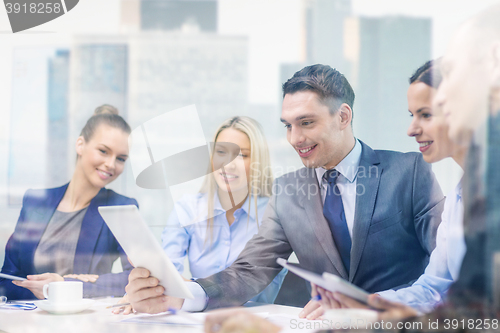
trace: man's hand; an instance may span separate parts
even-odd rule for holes
[[[371,294],[368,298],[368,303],[369,307],[349,297],[339,293],[332,293],[326,290],[327,297],[333,298],[344,308],[359,308],[370,309],[370,307],[374,309],[380,310],[378,317],[378,320],[395,321],[417,316],[419,314],[412,308],[400,303],[391,302],[383,298],[377,294]]]
[[[333,293],[324,289],[324,288],[312,284],[312,293],[316,293],[320,295],[320,299],[321,298],[319,302],[324,310],[341,308],[342,306],[337,300],[333,298]]]
[[[157,284],[160,282],[155,278],[150,276],[150,272],[146,269],[142,268],[134,268],[129,275],[129,283],[125,288],[130,303],[135,311],[153,314],[167,311],[170,308],[180,309],[184,303],[184,299],[167,296],[163,295],[165,289]]]
[[[83,282],[88,282],[95,283],[99,277],[99,275],[91,274],[69,274],[62,276],[65,278],[77,279],[82,281]]]
[[[63,277],[55,273],[43,273],[45,274],[33,275],[28,275],[27,280],[23,281],[19,281],[13,280],[12,283],[18,286],[28,289],[39,299],[44,299],[43,290],[43,286],[51,282],[64,281]]]
[[[241,333],[250,332],[273,333],[280,332],[281,328],[263,318],[247,312],[241,309],[232,309],[230,310],[220,310],[212,312],[206,317],[205,324],[205,333],[211,333],[215,332],[220,333]]]
[[[127,315],[133,312],[133,310],[132,305],[127,305],[123,307],[117,307],[112,310],[112,313],[117,314],[122,313],[125,315]],[[117,304],[129,303],[129,300],[128,295],[126,295],[120,300],[119,300]]]
[[[315,300],[315,298],[319,295],[318,290],[319,286],[318,288],[314,283],[311,283],[312,290],[311,291],[311,295],[312,299],[308,302],[304,308],[299,314],[299,318],[305,318],[309,320],[311,320],[320,319],[323,314],[325,309],[319,301]]]

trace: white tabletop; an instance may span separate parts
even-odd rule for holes
[[[28,332],[44,333],[73,332],[160,332],[164,333],[173,332],[202,332],[202,326],[177,326],[162,324],[141,324],[122,321],[138,315],[116,315],[111,313],[111,309],[106,309],[107,306],[114,304],[118,301],[118,298],[107,298],[105,299],[98,299],[89,309],[77,314],[65,315],[57,315],[51,314],[40,309],[30,310],[2,310],[0,307],[0,331],[4,331],[9,333]],[[298,321],[298,314],[301,310],[301,308],[270,304],[248,307],[244,307],[245,311],[261,314],[266,313],[276,316],[279,315],[279,320],[284,323],[293,319]]]

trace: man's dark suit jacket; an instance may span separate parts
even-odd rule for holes
[[[320,274],[326,271],[341,277],[371,293],[388,289],[406,286],[420,276],[427,265],[430,254],[434,248],[436,231],[441,219],[444,202],[443,195],[429,164],[423,161],[421,154],[374,150],[362,142],[362,151],[357,176],[358,195],[356,201],[352,242],[350,271],[348,275],[335,245],[328,223],[324,217],[321,193],[314,169],[304,168],[276,179],[273,196],[270,200],[259,231],[248,243],[236,261],[227,269],[209,277],[197,280],[209,297],[207,309],[241,305],[264,289],[282,268],[276,262],[276,258],[288,258],[294,250],[302,267]]]
[[[97,274],[100,278],[94,283],[84,282],[84,297],[111,296],[122,296],[132,267],[128,261],[126,255],[98,212],[97,207],[102,206],[137,204],[136,200],[118,194],[111,190],[103,188],[92,200],[83,219],[75,254],[73,274]],[[24,277],[31,274],[36,274],[33,260],[36,248],[52,216],[63,197],[68,184],[58,188],[42,190],[28,190],[24,196],[22,209],[14,232],[6,246],[4,265],[1,272],[7,274]],[[9,300],[22,299],[36,299],[30,290],[16,286],[9,280],[0,279],[0,295],[7,296]],[[111,274],[112,263],[120,257],[124,272],[116,274]]]

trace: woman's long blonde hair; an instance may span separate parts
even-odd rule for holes
[[[273,178],[270,163],[269,149],[261,127],[259,123],[251,118],[243,116],[237,116],[226,120],[217,129],[212,142],[216,144],[219,134],[224,130],[230,128],[240,131],[248,136],[250,143],[251,154],[250,165],[249,190],[248,211],[250,212],[252,200],[255,202],[255,214],[257,226],[259,226],[257,200],[258,196],[270,197],[272,192],[272,186]],[[215,178],[210,174],[214,171],[211,160],[209,174],[205,178],[200,193],[207,193],[208,216],[210,217],[207,221],[207,235],[205,241],[205,245],[209,238],[212,244],[214,221],[214,196],[218,188]]]

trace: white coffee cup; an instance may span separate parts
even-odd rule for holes
[[[83,297],[83,283],[79,281],[60,281],[56,282],[52,282],[43,286],[43,294],[46,299],[51,303],[58,303],[63,304],[72,303],[76,303],[81,301]]]

